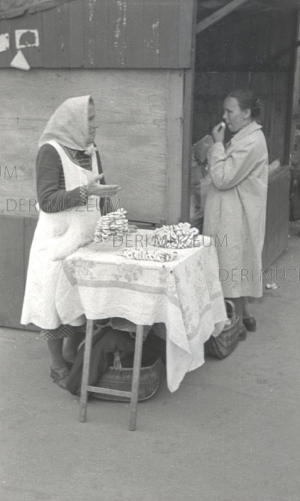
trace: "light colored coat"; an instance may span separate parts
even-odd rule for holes
[[[268,152],[265,138],[260,126],[254,121],[239,131],[225,148],[223,144],[219,142],[214,144],[208,153],[209,169],[211,182],[205,205],[203,234],[213,237],[213,243],[216,247],[219,261],[220,275],[224,296],[235,298],[245,296],[262,297],[262,267],[261,258],[264,241],[268,179]]]

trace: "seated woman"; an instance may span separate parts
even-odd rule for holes
[[[56,309],[55,295],[58,278],[65,257],[92,240],[96,223],[100,215],[100,197],[112,197],[118,192],[118,185],[105,185],[99,154],[94,143],[96,130],[94,101],[90,96],[82,96],[68,99],[58,107],[48,122],[39,142],[39,148],[36,165],[37,169],[37,194],[40,210],[38,222],[31,248],[21,322],[23,324],[33,323],[41,329],[41,335],[47,342],[51,357],[51,378],[61,387],[65,389],[69,373],[69,362],[73,362],[80,341],[84,332],[85,317],[81,316],[75,319],[71,325],[63,325]],[[63,353],[64,337],[66,340]]]

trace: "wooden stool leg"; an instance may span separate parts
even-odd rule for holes
[[[138,325],[136,331],[135,351],[134,356],[133,376],[132,385],[131,395],[130,412],[130,417],[129,430],[133,432],[136,428],[137,407],[139,391],[140,373],[142,355],[143,339],[143,333],[144,329],[142,325]]]
[[[90,359],[92,346],[93,334],[93,327],[94,323],[93,320],[87,320],[85,345],[84,352],[83,368],[81,388],[80,401],[80,407],[79,422],[86,422],[86,414],[87,404],[88,392],[87,388],[89,383],[89,379]]]

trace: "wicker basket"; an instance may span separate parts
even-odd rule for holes
[[[133,368],[123,368],[121,362],[118,351],[114,353],[114,366],[111,366],[105,374],[101,377],[96,386],[100,388],[106,388],[124,391],[131,391],[133,374]],[[146,367],[141,367],[140,372],[139,394],[138,401],[142,401],[151,398],[156,392],[160,383],[162,364],[161,358],[158,358],[152,366]],[[129,402],[131,398],[127,397],[95,393],[91,393],[92,396],[99,399],[123,402]]]
[[[238,324],[239,318],[236,314],[235,310],[235,306],[233,302],[229,300],[225,300],[228,318],[231,318],[231,323],[228,327],[224,328],[222,332],[216,337],[212,336],[205,342],[204,346],[204,350],[205,356],[211,356],[217,358],[222,359],[228,356],[233,352],[237,345],[239,341],[239,328]]]

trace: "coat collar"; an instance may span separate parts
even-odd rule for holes
[[[253,121],[242,129],[232,137],[230,143],[233,144],[237,141],[243,139],[250,134],[262,128],[261,124],[260,126],[256,121]]]

